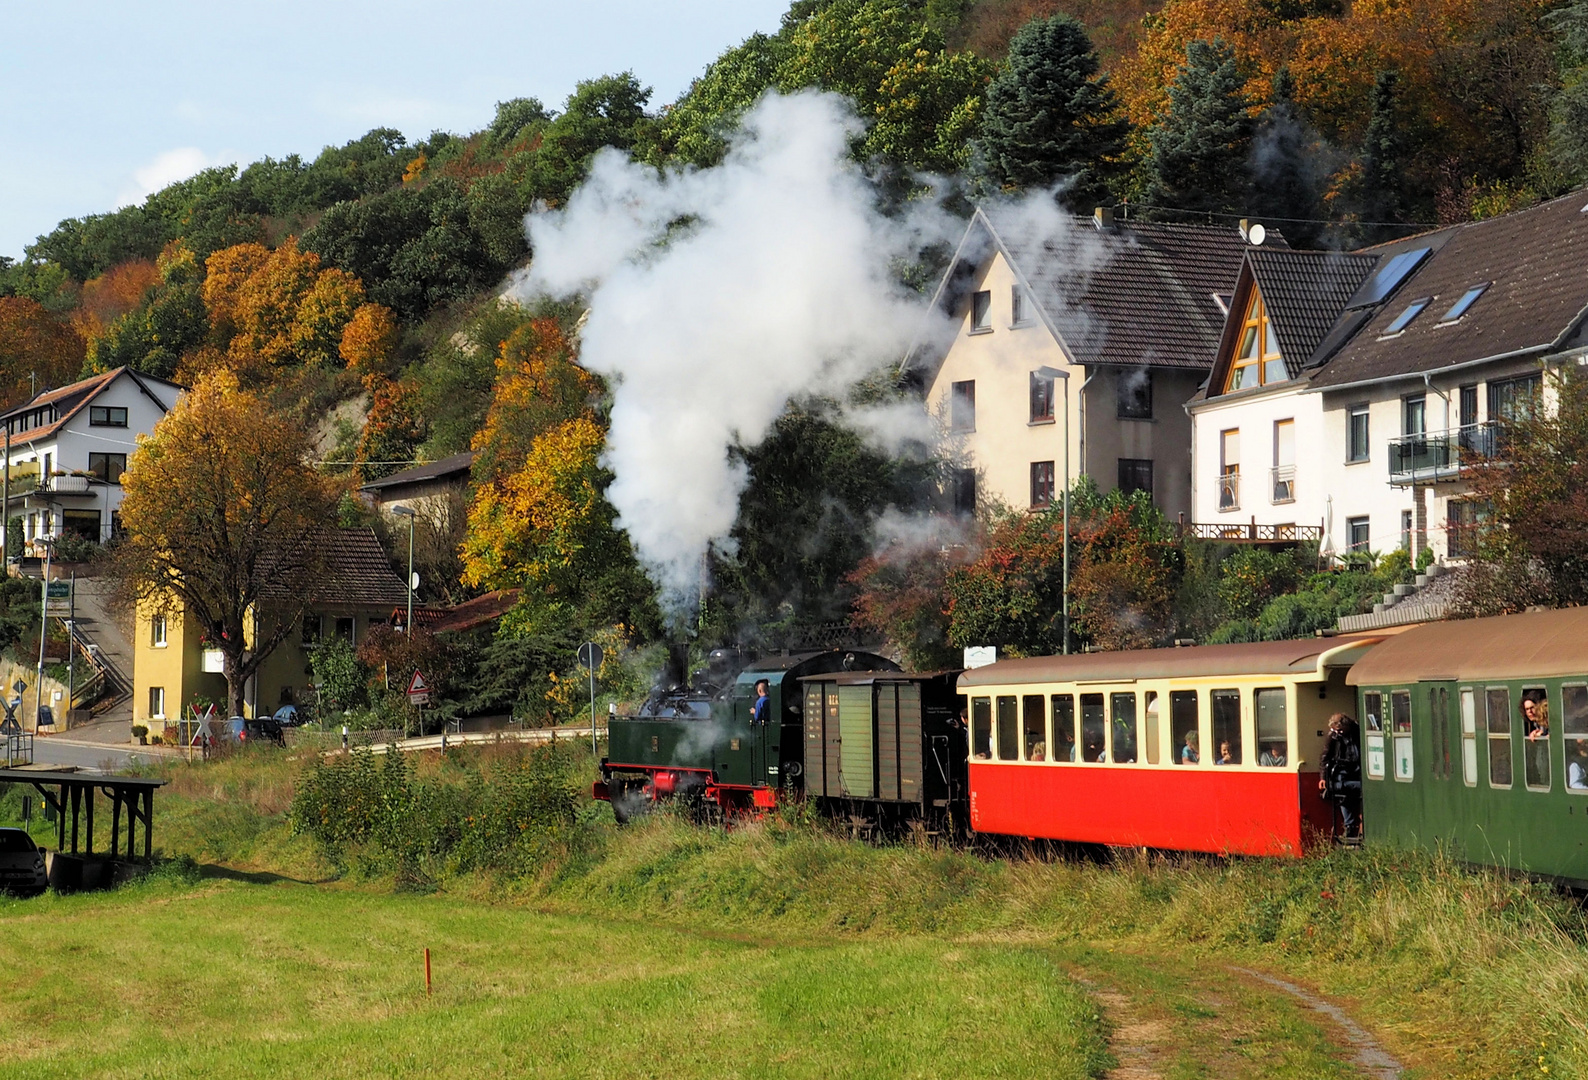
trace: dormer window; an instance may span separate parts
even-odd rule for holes
[[[1286,381],[1289,377],[1269,315],[1260,293],[1254,289],[1247,310],[1237,348],[1226,383],[1225,393]]]

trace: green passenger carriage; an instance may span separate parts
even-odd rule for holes
[[[1430,848],[1440,844],[1460,859],[1588,886],[1588,607],[1480,619],[1424,624],[1393,636],[1353,666],[1347,680],[1357,688],[1362,746],[1364,816],[1367,842]]]

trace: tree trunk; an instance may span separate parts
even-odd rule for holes
[[[246,682],[257,670],[258,662],[250,663],[245,660],[245,650],[240,649],[235,653],[223,647],[223,670],[227,683],[228,717],[244,716]]]

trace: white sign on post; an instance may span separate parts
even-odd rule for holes
[[[964,648],[964,668],[971,669],[992,664],[997,661],[997,646],[975,646]]]

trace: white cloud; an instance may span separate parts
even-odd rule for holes
[[[122,191],[117,200],[117,207],[140,203],[148,196],[170,184],[189,178],[206,168],[236,161],[235,156],[222,153],[213,157],[196,147],[182,147],[163,152],[147,164],[133,171],[131,185]]]

